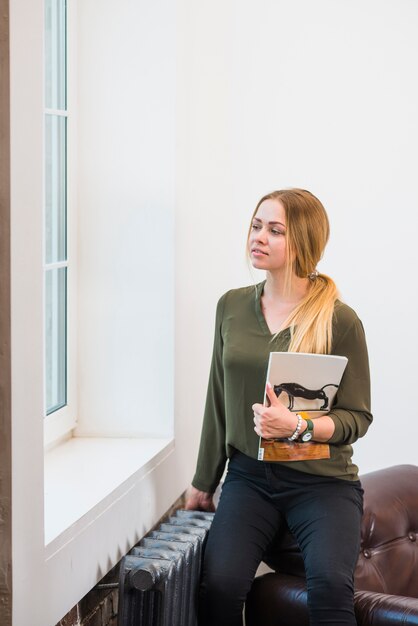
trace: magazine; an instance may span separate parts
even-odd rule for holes
[[[307,353],[277,352],[270,352],[266,381],[270,383],[280,401],[292,411],[307,413],[312,420],[329,412],[336,396],[348,359],[343,356],[327,355]],[[265,439],[260,436],[258,459],[264,461],[288,461],[322,459],[330,458],[329,444],[310,441],[305,443],[286,439]],[[265,391],[263,404],[266,406],[270,405]]]

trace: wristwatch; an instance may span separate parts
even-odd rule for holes
[[[307,427],[300,437],[300,441],[305,443],[310,441],[313,437],[313,433],[314,425],[312,420],[308,419],[306,419]]]

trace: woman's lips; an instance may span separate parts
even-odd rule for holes
[[[250,252],[255,256],[264,256],[268,254],[258,249],[254,249]]]

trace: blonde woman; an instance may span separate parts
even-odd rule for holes
[[[260,200],[253,214],[247,244],[252,266],[266,271],[266,279],[259,284],[229,291],[220,298],[217,308],[214,346],[197,467],[187,498],[186,508],[214,511],[213,495],[229,458],[228,470],[205,550],[199,608],[200,624],[206,626],[241,626],[243,605],[260,561],[282,524],[286,523],[298,541],[305,562],[310,625],[354,626],[356,622],[353,605],[353,574],[359,551],[363,492],[358,477],[358,468],[352,462],[352,444],[366,433],[371,421],[368,355],[362,323],[351,308],[339,300],[333,279],[318,272],[316,266],[322,255],[329,236],[329,223],[324,207],[314,195],[302,188],[271,192]],[[257,460],[259,437],[302,439],[309,424],[279,402],[271,388],[266,389],[271,404],[267,408],[259,402],[263,397],[269,351],[307,352],[347,356],[348,361],[332,411],[314,420],[312,441],[329,443],[331,458],[303,461],[265,462]]]

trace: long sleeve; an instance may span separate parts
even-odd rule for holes
[[[215,333],[212,358],[205,407],[203,423],[196,472],[191,484],[199,490],[211,493],[215,491],[223,473],[227,457],[226,450],[226,435],[225,412],[223,355],[222,323],[226,293],[218,301],[216,312]]]
[[[355,316],[336,339],[332,352],[334,354],[348,357],[348,361],[332,410],[327,414],[334,420],[335,431],[328,443],[334,444],[352,444],[359,438],[365,435],[373,419],[370,410],[370,379],[368,355],[363,326],[359,318]]]

